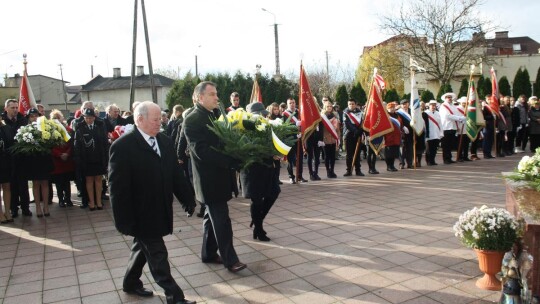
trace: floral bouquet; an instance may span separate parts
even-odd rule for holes
[[[16,142],[11,149],[14,154],[50,154],[53,147],[61,145],[65,142],[69,141],[70,137],[64,126],[56,120],[49,120],[42,116],[41,115],[36,122],[19,128],[15,137]]]
[[[241,162],[241,168],[245,168],[254,163],[258,163],[265,164],[265,160],[274,156],[282,156],[287,154],[291,147],[296,143],[297,139],[298,128],[294,125],[285,123],[281,120],[269,120],[259,115],[249,113],[242,109],[238,109],[227,114],[220,103],[220,108],[222,115],[218,120],[214,121],[212,126],[209,126],[210,130],[216,134],[223,143],[223,147],[219,151],[238,160]]]
[[[109,133],[109,137],[114,140],[118,139],[120,137],[125,134],[132,132],[134,128],[134,125],[132,124],[128,124],[124,126],[121,126],[119,125],[114,128],[114,131]]]
[[[520,224],[507,210],[500,208],[489,208],[484,205],[479,208],[476,207],[463,213],[453,227],[456,237],[460,238],[461,242],[466,246],[470,248],[482,250],[503,251],[505,252],[511,249],[514,243],[520,234],[522,229]]]
[[[504,177],[516,181],[523,181],[525,182],[538,191],[540,191],[540,148],[537,148],[534,155],[530,156],[524,156],[520,161],[514,174],[508,175]]]

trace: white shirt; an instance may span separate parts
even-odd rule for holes
[[[464,117],[459,112],[456,107],[456,106],[445,101],[440,107],[439,112],[440,110],[440,114],[442,126],[443,131],[450,130],[457,130],[457,122],[458,122]]]
[[[468,133],[466,131],[467,126],[466,125],[466,121],[462,121],[464,122],[458,122],[457,131],[458,134],[464,134]],[[456,108],[458,110],[457,114],[461,115],[465,117],[466,117],[466,113],[464,107],[463,107],[460,105],[456,106]]]
[[[150,138],[151,136],[145,133],[140,129],[138,129],[143,136],[147,143],[152,147],[152,142]],[[153,138],[155,142],[155,147],[158,155],[161,155],[160,150],[157,139],[158,138],[154,137]]]
[[[428,120],[429,128],[429,134],[426,134],[426,139],[429,140],[439,139],[443,137],[443,131],[441,121],[441,117],[438,111],[433,112],[430,110],[426,110],[425,113],[429,116]]]

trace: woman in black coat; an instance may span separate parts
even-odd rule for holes
[[[4,124],[1,114],[0,117],[0,185],[0,189],[3,194],[4,209],[2,209],[2,195],[0,195],[0,223],[14,222],[10,213],[11,201],[10,179],[12,179],[13,171],[12,163],[13,161],[9,148],[14,144],[14,135],[11,128]]]
[[[84,116],[84,122],[77,126],[75,134],[75,140],[74,144],[75,148],[74,154],[77,165],[85,178],[89,209],[91,211],[103,209],[102,200],[102,176],[107,173],[108,154],[107,149],[108,141],[106,132],[103,124],[97,124],[94,109],[85,109],[83,114]]]
[[[255,163],[244,169],[240,173],[243,194],[245,198],[250,198],[251,202],[250,211],[252,220],[250,227],[254,226],[253,234],[253,238],[262,241],[271,241],[263,227],[263,221],[279,195],[280,191],[279,180],[279,171],[274,170],[279,164],[279,157],[270,157],[262,163]],[[247,111],[254,114],[265,116],[269,114],[261,103],[257,102],[246,105]]]

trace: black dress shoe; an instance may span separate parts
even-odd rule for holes
[[[352,176],[352,173],[349,171],[347,171],[343,176],[347,177],[348,176]]]
[[[463,161],[472,161],[472,160],[468,158],[464,158]]]
[[[359,176],[365,176],[364,172],[363,174],[360,170],[355,172],[357,173],[354,175]]]
[[[203,263],[212,264],[223,264],[222,258],[218,255],[216,255],[216,257],[206,260],[203,260]]]
[[[309,181],[307,180],[302,177],[298,180],[302,183],[306,183]]]
[[[184,298],[184,299],[176,301],[174,299],[172,296],[166,296],[167,304],[196,304],[196,301],[191,301]]]
[[[240,271],[246,268],[247,266],[247,265],[240,262],[238,262],[233,265],[227,268],[230,272],[235,273]]]
[[[397,172],[399,170],[396,168],[387,168],[387,171],[393,172]]]
[[[32,216],[32,212],[29,210],[22,210],[23,217],[24,216]]]
[[[379,174],[379,171],[375,170],[369,170],[368,173],[371,174]]]
[[[142,297],[149,297],[153,296],[153,291],[145,288],[143,287],[139,288],[133,289],[123,289],[124,292]]]
[[[107,200],[108,201],[109,200],[109,196],[105,194],[102,194],[101,198],[103,199],[101,200]]]
[[[485,154],[484,159],[489,159],[496,158],[491,155],[486,155]]]

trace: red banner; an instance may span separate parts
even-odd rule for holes
[[[24,74],[21,81],[20,88],[19,108],[19,112],[24,115],[26,115],[27,111],[32,108],[36,108],[37,107],[33,93],[27,76],[26,70],[25,68]]]
[[[307,78],[303,67],[301,64],[300,79],[300,90],[299,94],[300,114],[301,125],[302,139],[302,143],[306,140],[316,128],[321,120],[320,111],[317,105],[311,92]]]
[[[373,142],[378,138],[393,131],[394,127],[390,120],[388,113],[385,108],[382,101],[382,90],[381,86],[384,82],[381,76],[375,73],[371,89],[368,103],[363,124],[363,129],[369,132],[370,141]],[[382,147],[382,145],[378,145],[372,146],[377,153]]]
[[[255,78],[254,82],[250,99],[250,103],[255,102],[263,102],[262,98],[262,94],[260,88],[256,79]]]
[[[500,104],[499,99],[500,97],[497,79],[493,66],[490,71],[491,76],[492,88],[492,96],[491,101],[489,105],[495,115],[504,122],[505,126],[506,125],[506,121],[503,115],[501,115],[500,108]]]

